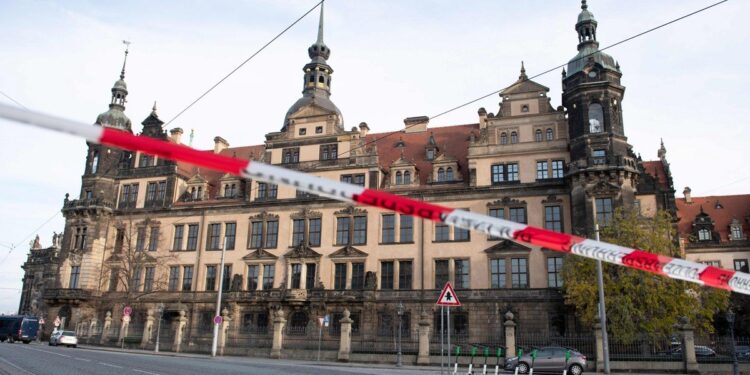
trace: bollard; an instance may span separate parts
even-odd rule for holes
[[[458,373],[458,362],[460,355],[460,346],[456,346],[455,353],[455,361],[453,373],[455,375],[459,374]]]

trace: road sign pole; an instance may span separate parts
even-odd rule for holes
[[[440,315],[441,319],[440,328],[441,350],[441,375],[443,375],[444,371],[444,337],[445,333],[444,328],[444,313],[445,307],[441,305],[441,311]]]
[[[451,338],[450,317],[450,307],[446,307],[446,311],[447,311],[446,315],[447,325],[447,336],[448,356],[448,362],[450,365],[451,359],[451,349],[452,351],[451,342]]]
[[[221,255],[220,265],[219,280],[217,297],[216,308],[216,316],[220,316],[221,312],[221,302],[223,285],[224,273],[224,263],[227,240],[226,235],[224,238]],[[220,323],[214,322],[214,328],[213,337],[211,357],[216,357],[219,330]]]

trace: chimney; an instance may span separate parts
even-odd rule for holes
[[[360,132],[360,136],[364,138],[368,133],[368,132],[370,129],[366,122],[361,122],[359,125]]]
[[[417,117],[411,117],[404,119],[405,127],[405,133],[421,132],[426,131],[429,121],[429,117],[425,116],[419,116]]]
[[[171,141],[176,144],[181,144],[181,137],[183,133],[183,129],[178,127],[170,130]]]
[[[686,203],[692,203],[691,190],[689,187],[685,187],[683,191],[684,198]]]
[[[229,147],[229,143],[226,140],[219,136],[216,136],[214,139],[215,144],[214,149],[214,153],[219,154],[217,153],[221,153],[224,150]]]

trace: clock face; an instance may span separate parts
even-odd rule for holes
[[[588,74],[589,77],[592,78],[596,78],[597,74],[596,71],[590,71]]]

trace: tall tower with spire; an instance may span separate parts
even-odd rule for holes
[[[622,75],[619,64],[609,55],[599,50],[597,35],[598,22],[588,8],[586,0],[582,0],[581,9],[575,27],[578,38],[578,53],[568,62],[567,71],[563,70],[563,88],[562,101],[568,113],[568,127],[570,142],[570,163],[567,175],[571,182],[573,232],[580,234],[592,234],[594,223],[593,212],[598,210],[600,219],[606,217],[617,207],[628,207],[633,205],[638,177],[637,161],[624,133],[622,106],[625,88],[620,81]]]
[[[281,132],[289,132],[296,122],[304,117],[324,115],[330,116],[330,126],[324,126],[323,134],[331,134],[343,131],[343,116],[337,106],[330,100],[331,90],[331,77],[334,71],[327,61],[332,51],[324,42],[324,3],[320,4],[320,17],[316,42],[308,48],[308,54],[311,60],[303,68],[304,76],[302,97],[295,102],[286,113],[283,126]]]

